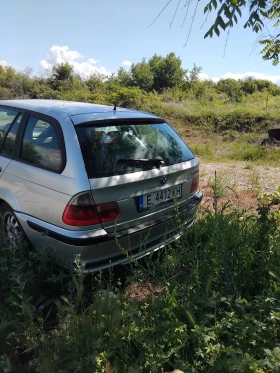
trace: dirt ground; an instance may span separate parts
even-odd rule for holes
[[[204,192],[203,206],[212,206],[213,202],[213,194],[212,190],[209,186],[209,178],[214,179],[216,170],[216,174],[222,176],[223,182],[226,186],[226,195],[222,198],[222,202],[229,201],[235,206],[239,206],[246,209],[255,209],[258,204],[258,196],[262,193],[274,193],[280,186],[280,161],[279,163],[279,167],[275,167],[266,165],[255,165],[244,162],[221,163],[215,162],[207,162],[201,161],[200,166],[200,189]]]

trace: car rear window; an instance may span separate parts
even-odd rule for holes
[[[120,175],[145,170],[151,169],[155,167],[159,168],[183,162],[195,157],[188,147],[180,137],[167,123],[145,124],[135,124],[126,122],[122,124],[118,122],[118,126],[107,122],[105,126],[93,125],[85,124],[76,126],[76,130],[87,172],[89,178],[97,178],[116,175]]]

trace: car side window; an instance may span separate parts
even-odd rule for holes
[[[4,141],[1,151],[1,155],[7,156],[8,157],[12,157],[14,153],[16,138],[18,130],[20,126],[20,123],[22,119],[22,115],[19,115],[14,122],[10,128],[10,129]]]
[[[18,112],[13,110],[2,108],[0,108],[0,149],[1,149],[7,134],[13,122],[17,116],[18,114]]]
[[[57,172],[61,169],[62,163],[62,154],[61,147],[58,134],[57,129],[53,124],[41,119],[37,118],[34,116],[30,116],[27,123],[24,134],[21,149],[21,159],[40,167],[46,168]]]

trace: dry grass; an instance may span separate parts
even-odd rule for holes
[[[150,297],[152,296],[156,296],[162,293],[163,289],[164,288],[155,285],[151,283],[147,280],[146,280],[139,283],[133,283],[128,286],[125,291],[125,295],[128,300],[131,300],[141,302],[146,300]]]
[[[279,167],[275,167],[264,165],[258,165],[248,168],[246,162],[234,162],[232,161],[227,163],[215,162],[208,162],[201,161],[200,170],[200,187],[204,194],[203,202],[203,206],[208,207],[213,205],[214,198],[213,189],[209,185],[208,178],[213,178],[216,170],[217,175],[224,175],[227,182],[225,195],[219,199],[219,204],[229,202],[232,206],[254,211],[259,202],[259,197],[261,193],[272,193],[276,191],[280,185],[280,176]]]

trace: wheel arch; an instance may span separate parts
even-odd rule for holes
[[[21,205],[18,199],[12,192],[7,189],[4,189],[0,188],[0,209],[5,202],[6,204],[10,206],[13,211],[22,212]]]

